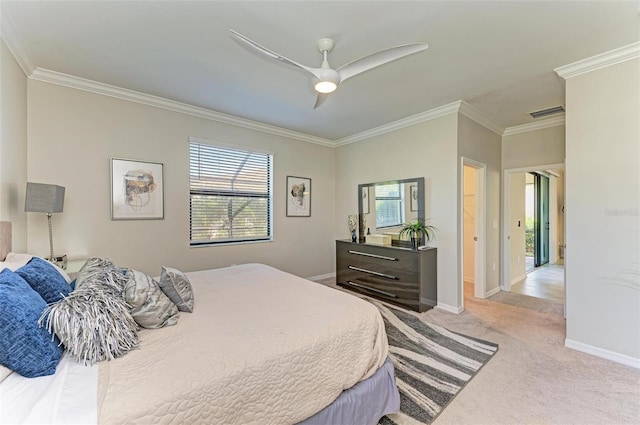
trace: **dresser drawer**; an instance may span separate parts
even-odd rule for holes
[[[435,269],[435,249],[431,252],[414,250],[396,247],[390,247],[341,241],[336,241],[336,281],[338,285],[353,291],[418,311],[425,311],[431,304],[427,305],[429,300],[437,300]],[[427,257],[433,257],[433,261],[425,262]]]
[[[390,282],[387,280],[360,274],[346,272],[340,277],[338,285],[366,295],[374,296],[380,299],[412,308],[417,307],[419,303],[419,288],[417,284],[413,283],[406,283]]]
[[[395,248],[391,248],[367,245],[363,244],[337,243],[337,257],[351,258],[354,261],[384,265],[396,269],[417,271],[419,258],[416,251]]]
[[[363,260],[357,257],[337,257],[336,262],[337,270],[342,272],[351,279],[355,279],[355,276],[359,276],[368,277],[377,281],[384,282],[388,282],[389,285],[412,284],[417,287],[418,277],[418,269],[405,269],[397,267],[393,264],[383,263],[377,263]]]

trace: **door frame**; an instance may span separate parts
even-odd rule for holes
[[[538,171],[550,169],[565,169],[565,163],[551,164],[509,169],[503,170],[502,185],[502,227],[501,272],[500,286],[502,291],[511,291],[510,268],[510,253],[511,249],[510,242],[510,225],[511,221],[510,216],[510,174],[514,173]]]
[[[483,299],[487,298],[486,285],[486,206],[487,202],[486,195],[486,164],[465,157],[461,157],[460,175],[459,224],[460,228],[458,245],[459,247],[459,274],[460,304],[464,309],[464,199],[464,167],[468,166],[476,169],[476,187],[475,220],[474,222],[476,241],[474,252],[474,297]]]

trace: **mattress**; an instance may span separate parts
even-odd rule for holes
[[[100,424],[149,423],[292,424],[303,421],[330,404],[345,390],[372,376],[386,361],[388,346],[383,320],[375,306],[353,296],[260,264],[247,264],[239,266],[188,273],[193,289],[196,303],[193,314],[182,313],[177,325],[160,329],[142,330],[140,348],[114,361],[101,363],[99,368],[98,419]]]

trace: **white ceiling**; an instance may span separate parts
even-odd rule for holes
[[[552,69],[640,41],[640,9],[638,1],[332,1],[317,2],[311,1],[22,1],[2,0],[3,35],[29,74],[37,68],[54,71],[176,101],[334,141],[463,99],[500,127],[507,128],[532,122],[529,112],[564,104],[563,82]],[[315,95],[310,80],[303,71],[256,54],[232,39],[227,31],[231,28],[297,62],[317,68],[322,58],[315,45],[318,38],[332,37],[337,43],[328,60],[334,68],[381,49],[411,42],[427,42],[430,49],[359,75],[344,83],[320,108],[314,110]]]

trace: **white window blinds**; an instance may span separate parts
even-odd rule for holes
[[[212,145],[190,141],[190,246],[240,242],[272,240],[272,154]]]
[[[401,184],[397,184],[376,185],[375,189],[376,197],[375,201],[376,209],[376,228],[391,227],[398,226],[402,224],[404,220],[404,200]]]

